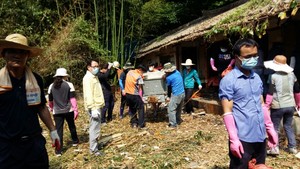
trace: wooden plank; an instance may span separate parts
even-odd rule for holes
[[[206,113],[211,114],[221,115],[223,114],[223,110],[221,104],[219,100],[210,99],[198,98],[194,98],[191,100],[198,102],[199,105],[204,109]]]

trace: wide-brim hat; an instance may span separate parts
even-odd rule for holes
[[[176,70],[176,66],[173,65],[169,62],[164,64],[164,69],[163,67],[164,70],[163,71],[167,73],[168,73],[172,72]]]
[[[135,67],[129,62],[127,62],[123,67],[123,69],[133,69]]]
[[[186,59],[186,62],[185,63],[181,63],[181,65],[186,66],[191,66],[196,64],[193,64],[191,59]]]
[[[271,69],[275,71],[280,71],[284,72],[289,73],[293,71],[293,68],[288,65],[287,66],[286,60],[287,60],[285,56],[281,55],[277,55],[273,60],[269,61],[265,61],[264,64],[265,67]]]
[[[56,74],[52,77],[62,76],[65,77],[66,76],[70,76],[67,74],[67,70],[64,68],[59,68],[56,70]]]
[[[0,40],[0,55],[2,55],[2,53],[3,49],[10,48],[18,49],[27,50],[30,52],[29,57],[32,57],[37,56],[41,54],[43,50],[41,48],[35,47],[31,47],[28,45],[28,41],[26,37],[20,34],[9,34],[4,40]]]

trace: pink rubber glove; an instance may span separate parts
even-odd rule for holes
[[[227,68],[232,68],[233,66],[231,65],[234,65],[235,61],[235,59],[232,59],[230,63]]]
[[[78,112],[77,102],[76,98],[72,97],[74,98],[70,98],[70,103],[71,101],[72,108],[74,112],[74,120],[76,120],[78,116],[79,113]]]
[[[48,101],[48,106],[49,104],[50,111],[53,111],[53,101]]]
[[[265,106],[269,109],[270,109],[273,98],[273,96],[269,94],[267,94],[266,97]]]
[[[269,109],[265,106],[262,106],[262,109],[264,114],[264,118],[266,130],[268,137],[268,147],[272,148],[276,147],[276,146],[278,143],[278,135],[274,128],[273,124],[271,120]]]
[[[300,93],[295,93],[294,96],[294,100],[295,98],[296,105],[299,110],[300,106]]]
[[[214,59],[212,57],[210,60],[210,64],[213,70],[216,71],[217,71],[217,68],[215,66]]]
[[[242,154],[244,153],[244,150],[242,145],[238,137],[237,133],[237,129],[235,123],[234,116],[233,118],[232,112],[229,112],[224,114],[223,119],[228,133],[230,142],[230,150],[233,155],[239,158],[242,158]]]

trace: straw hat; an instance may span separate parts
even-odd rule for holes
[[[40,55],[42,53],[42,49],[40,48],[35,47],[31,47],[28,45],[28,41],[26,37],[20,34],[9,34],[4,40],[0,40],[0,53],[2,56],[2,50],[8,48],[12,48],[26,50],[30,51],[29,57],[32,57]]]
[[[125,65],[123,67],[123,69],[133,69],[135,67],[129,62],[125,63]]]
[[[274,59],[270,61],[265,61],[264,64],[265,67],[271,69],[275,71],[280,71],[284,72],[289,73],[293,71],[293,68],[288,65],[287,64],[287,60],[285,56],[281,55],[276,55]]]
[[[61,76],[65,77],[66,76],[70,76],[67,74],[67,70],[64,68],[58,68],[56,71],[56,75],[55,73],[54,77]]]
[[[186,59],[186,62],[185,63],[181,63],[181,65],[186,66],[196,65],[194,64],[193,64],[191,59]]]
[[[176,70],[176,66],[172,65],[169,61],[168,63],[165,63],[164,66],[164,72],[170,73]]]

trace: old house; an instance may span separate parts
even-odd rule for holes
[[[197,19],[159,37],[141,46],[136,57],[146,64],[151,61],[163,64],[167,62],[173,62],[178,68],[178,70],[182,70],[181,64],[188,58],[192,59],[198,72],[204,87],[208,79],[213,76],[213,72],[210,66],[209,61],[214,46],[219,41],[226,39],[233,45],[236,40],[241,37],[252,37],[256,39],[260,45],[263,53],[263,60],[272,59],[268,54],[273,44],[280,43],[284,53],[288,58],[296,54],[298,50],[300,55],[300,15],[297,11],[299,2],[286,0],[284,1],[279,0],[275,2],[271,0],[263,0],[259,1],[255,0],[241,0],[222,8],[211,11],[206,11],[202,17]],[[295,73],[300,73],[298,68],[295,68]],[[296,64],[300,65],[300,56]]]

